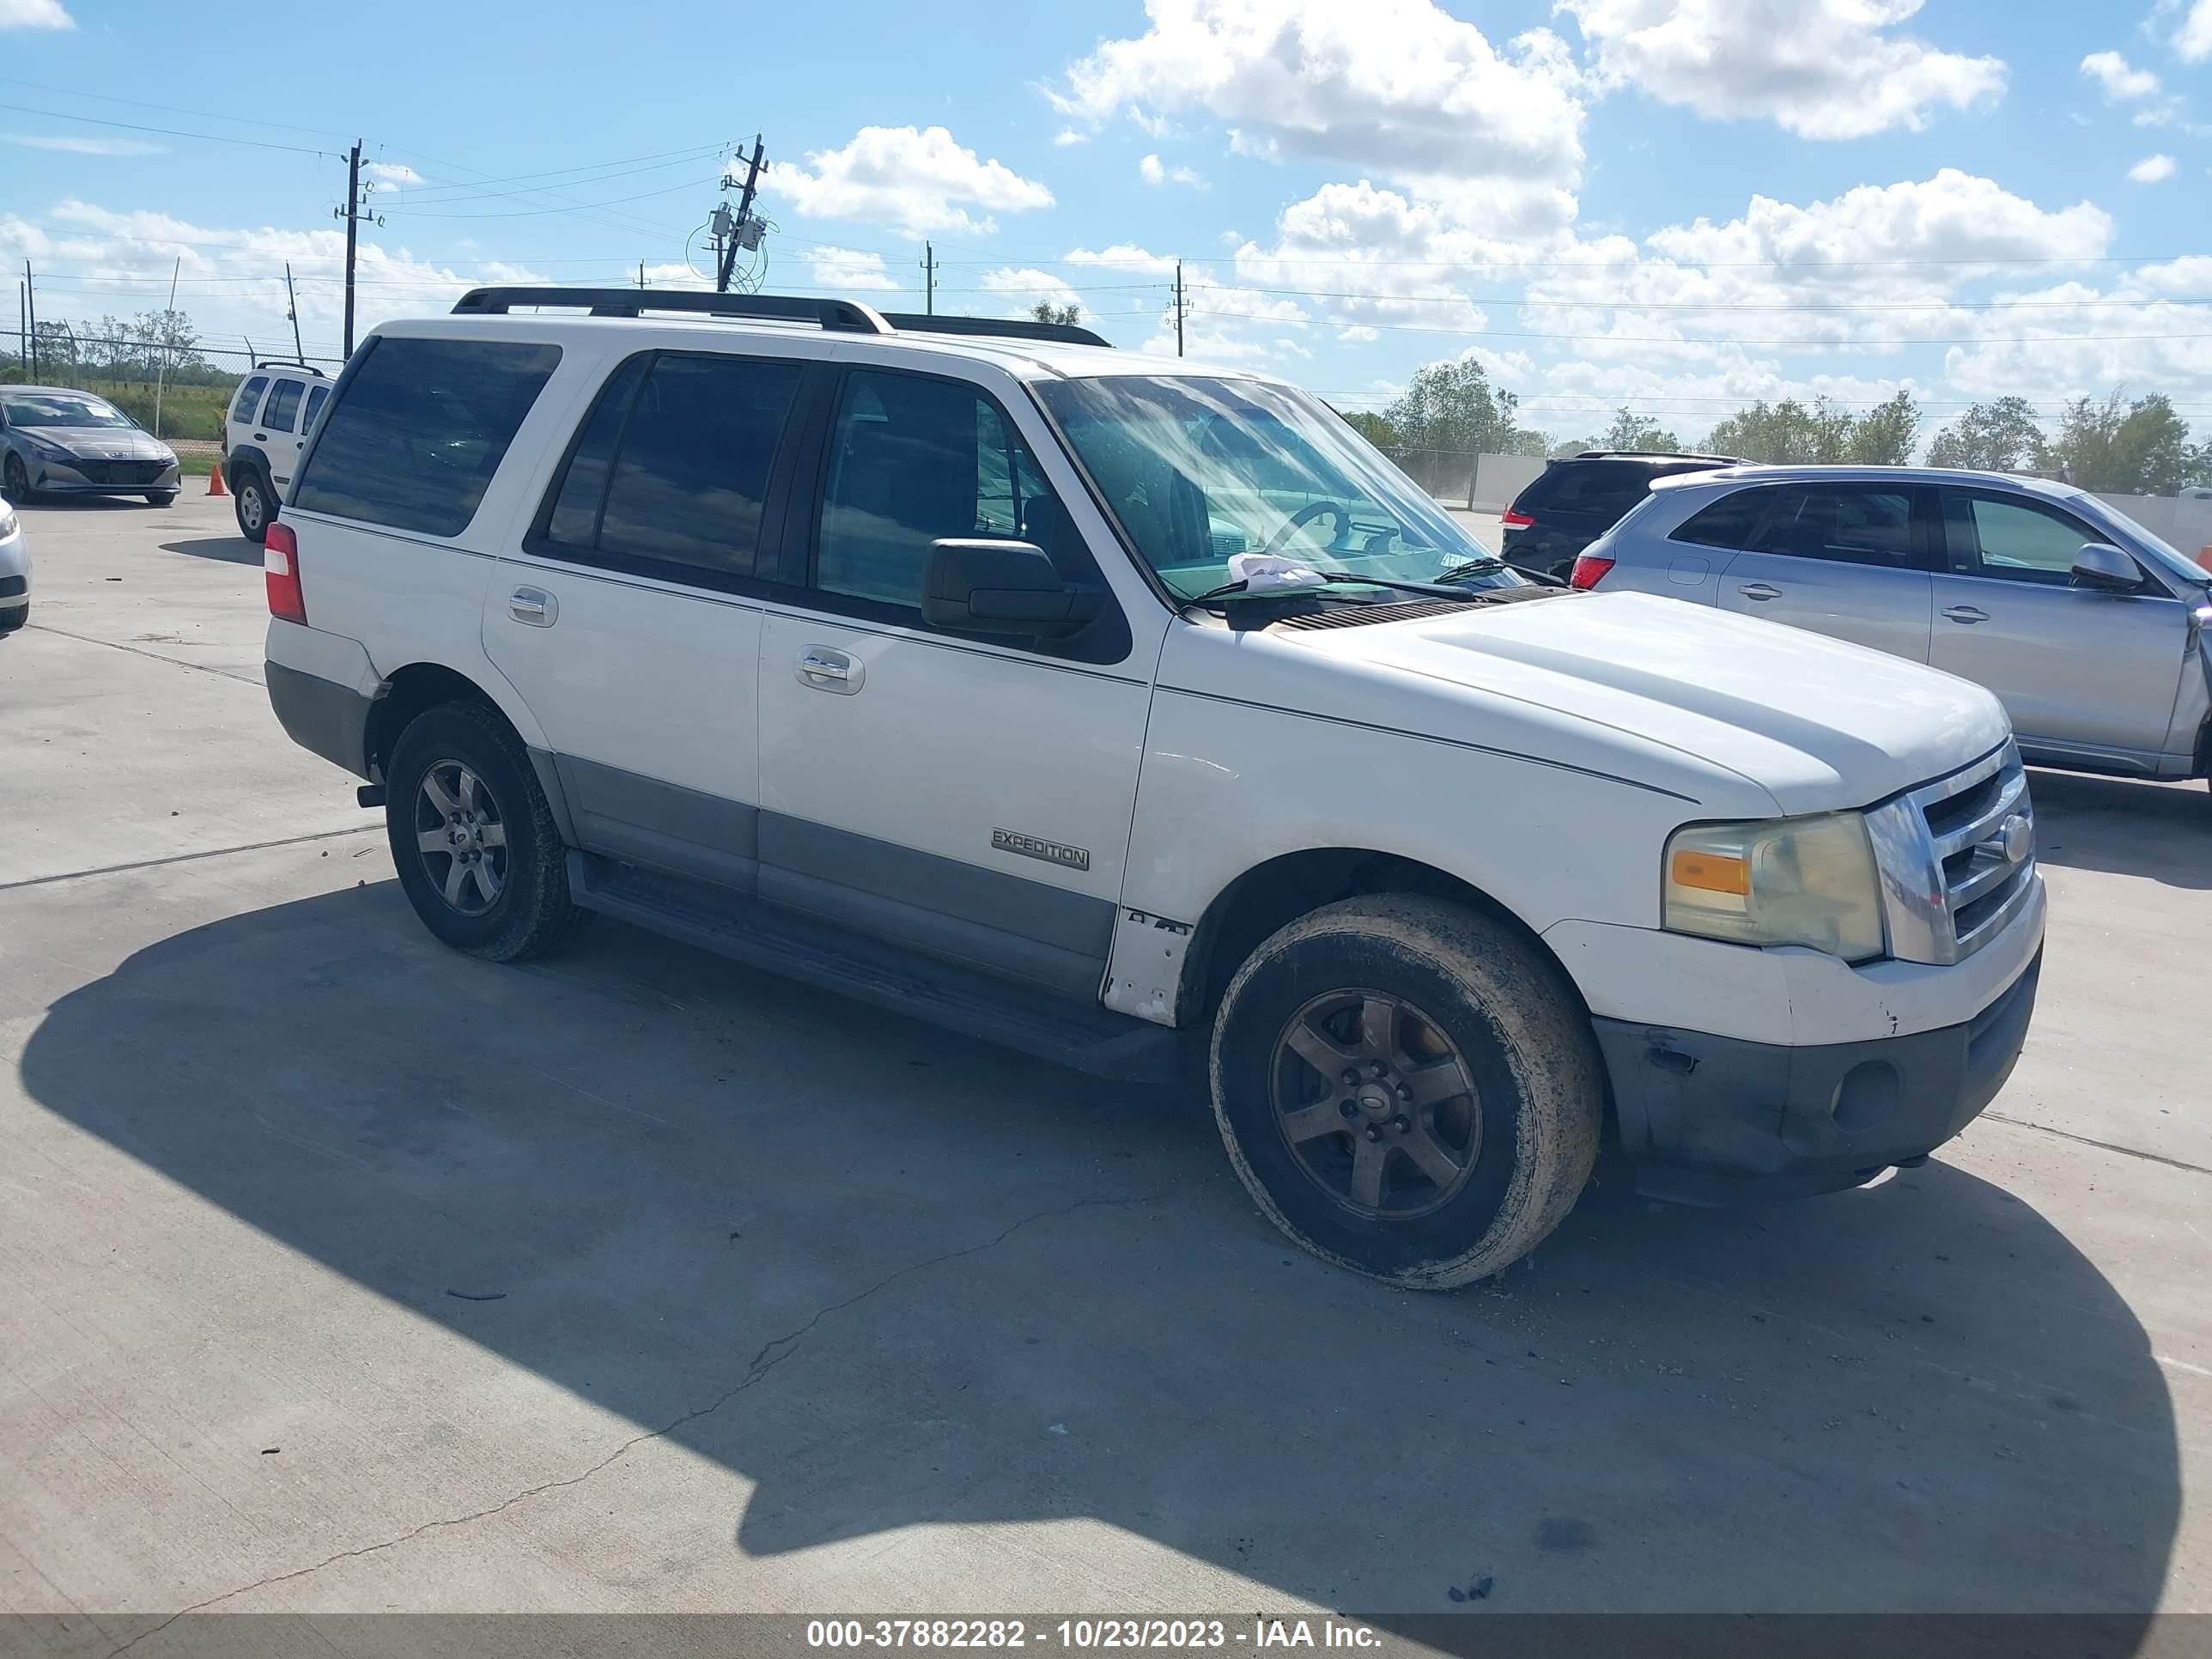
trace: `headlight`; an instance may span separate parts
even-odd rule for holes
[[[1671,930],[1753,945],[1804,945],[1856,962],[1881,955],[1884,931],[1875,861],[1863,815],[1849,812],[1764,823],[1696,825],[1680,830],[1668,842],[1663,875],[1663,926]]]
[[[48,459],[69,463],[76,459],[74,453],[64,444],[43,437],[34,433],[24,432],[21,435],[34,450]]]
[[[13,507],[4,501],[0,501],[0,540],[4,540],[14,536],[20,527],[20,520]]]

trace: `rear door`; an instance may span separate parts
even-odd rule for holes
[[[2087,755],[2150,769],[2164,748],[2184,668],[2189,669],[2190,607],[2153,580],[2137,594],[2116,594],[2074,587],[2070,570],[2084,543],[2110,541],[2106,534],[2056,505],[2008,493],[1946,488],[1939,491],[1949,568],[1936,574],[1932,664],[1990,688],[2004,702],[2021,742],[2057,757]]]
[[[306,422],[302,417],[307,382],[303,377],[279,374],[273,378],[254,435],[269,462],[272,483],[280,499],[295,472],[304,442]]]
[[[777,452],[811,371],[804,359],[646,349],[621,362],[602,385],[520,545],[507,551],[485,595],[485,651],[518,690],[548,738],[579,841],[588,849],[749,892],[755,885],[758,791],[757,667],[764,584],[757,568],[764,520],[781,511]]]
[[[1503,552],[1509,560],[1525,568],[1560,574],[1595,539],[1613,526],[1645,496],[1655,470],[1647,463],[1610,460],[1564,460],[1551,466],[1517,496],[1512,508],[1533,520],[1533,524],[1504,532]]]
[[[1720,606],[1925,662],[1929,653],[1932,578],[1929,568],[1935,532],[1925,490],[1900,483],[1790,483],[1768,489],[1765,513],[1719,576]]]

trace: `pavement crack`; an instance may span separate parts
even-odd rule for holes
[[[77,641],[115,649],[177,666],[229,679],[259,688],[264,683],[253,675],[210,665],[194,662],[143,649],[134,645],[76,634],[44,623],[28,623],[24,625],[29,629]]]
[[[267,1576],[185,1607],[112,1650],[106,1659],[116,1659],[184,1618],[245,1595],[313,1575],[338,1563],[392,1550],[433,1532],[472,1524],[536,1498],[589,1481],[641,1445],[665,1437],[717,1413],[766,1379],[823,1321],[869,1300],[899,1282],[945,1264],[988,1253],[1036,1224],[1092,1209],[1138,1208],[1155,1204],[1215,1178],[1209,1176],[1173,1183],[1155,1192],[1121,1197],[1086,1198],[1018,1218],[988,1240],[933,1255],[895,1269],[853,1294],[820,1308],[796,1328],[761,1345],[738,1380],[708,1402],[623,1441],[599,1460],[580,1472],[525,1488],[495,1504],[458,1516],[429,1520],[384,1540],[334,1553],[308,1565]]]
[[[121,873],[259,850],[264,850],[368,833],[380,830],[381,825],[371,822],[354,828],[315,832],[263,842],[209,849],[0,883],[0,893],[110,874]]]
[[[2201,1175],[2212,1175],[2212,1169],[2183,1160],[2105,1140],[2075,1133],[2065,1130],[1992,1111],[1986,1111],[1981,1115],[1993,1120],[2137,1159]]]

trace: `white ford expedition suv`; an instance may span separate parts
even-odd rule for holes
[[[1064,325],[885,315],[841,300],[489,289],[441,317],[380,328],[343,370],[266,542],[268,690],[289,733],[366,781],[413,907],[441,940],[495,961],[551,951],[598,912],[1073,1066],[1119,1077],[1204,1076],[1231,1161],[1261,1210],[1315,1253],[1377,1278],[1438,1288],[1497,1272],[1537,1244],[1577,1200],[1603,1139],[1637,1163],[1642,1184],[1680,1196],[1838,1189],[1925,1157],[1980,1110],[2008,1078],[2031,1018],[2045,917],[2024,777],[1999,703],[1963,680],[1841,642],[1656,598],[1540,586],[1503,567],[1320,402],[1273,379],[1127,355]]]

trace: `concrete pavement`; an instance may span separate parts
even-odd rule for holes
[[[1108,1087],[605,924],[553,963],[500,969],[441,951],[413,920],[349,780],[285,742],[260,691],[258,568],[216,501],[33,509],[35,624],[0,644],[0,1610],[71,1615],[89,1653],[179,1610],[1460,1611],[1449,1592],[1491,1578],[1481,1611],[2212,1610],[2212,1131],[2204,1120],[2199,981],[2212,901],[2212,806],[2204,792],[2037,775],[2055,921],[2039,1015],[2018,1074],[1989,1113],[1925,1169],[1828,1200],[1726,1213],[1650,1206],[1604,1185],[1504,1284],[1442,1297],[1387,1291],[1291,1250],[1243,1200],[1201,1106]]]

